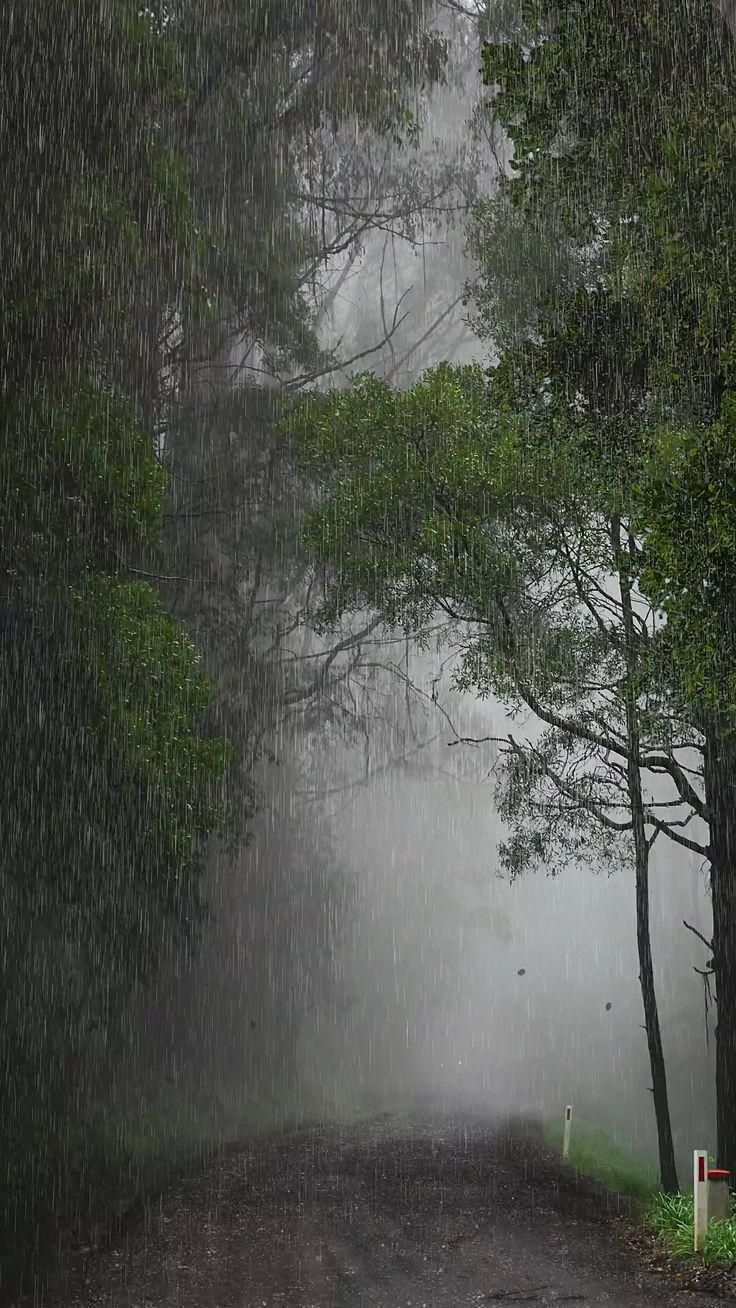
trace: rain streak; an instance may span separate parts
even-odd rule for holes
[[[92,0],[6,0],[0,54],[0,278],[0,1307],[19,1308],[451,1308],[514,1303],[681,1307],[736,1298],[736,821],[736,4],[729,0]]]

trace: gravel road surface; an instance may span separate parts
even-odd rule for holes
[[[566,1305],[631,1308],[723,1305],[724,1298],[680,1287],[674,1277],[620,1234],[628,1228],[626,1206],[565,1169],[544,1149],[534,1126],[512,1128],[463,1116],[402,1116],[350,1127],[301,1130],[248,1145],[209,1165],[180,1185],[106,1251],[70,1262],[62,1283],[43,1302],[56,1308],[466,1308],[473,1306]]]

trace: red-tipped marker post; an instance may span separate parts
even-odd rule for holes
[[[695,1150],[693,1178],[694,1188],[694,1252],[701,1252],[704,1246],[707,1232],[708,1218],[708,1155],[706,1150]]]

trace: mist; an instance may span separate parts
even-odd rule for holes
[[[207,891],[212,913],[190,973],[174,985],[172,1029],[187,1034],[174,1059],[219,1132],[298,1117],[340,1118],[402,1109],[417,1098],[493,1114],[526,1112],[559,1122],[567,1103],[633,1151],[657,1157],[636,951],[634,873],[623,843],[619,865],[610,877],[575,864],[555,878],[540,872],[510,882],[500,871],[497,847],[505,832],[495,810],[493,746],[450,746],[455,736],[501,735],[509,724],[502,704],[452,692],[440,649],[432,656],[411,647],[411,679],[430,703],[428,743],[408,762],[395,759],[395,722],[378,731],[364,768],[364,744],[304,723],[280,729],[259,779],[261,790],[249,846],[233,854],[222,846],[211,857]],[[447,83],[416,102],[423,130],[414,155],[396,149],[386,168],[432,169],[442,180],[442,196],[420,230],[368,231],[360,245],[327,266],[320,304],[322,345],[359,358],[327,379],[340,387],[366,366],[402,388],[443,358],[461,362],[485,358],[471,327],[468,297],[475,271],[467,250],[463,218],[471,202],[490,193],[510,154],[509,143],[484,127],[477,30],[454,12],[442,9],[437,18],[451,45]],[[676,1146],[685,1171],[693,1138],[714,1138],[713,1013],[707,1039],[700,946],[682,920],[709,936],[710,909],[705,874],[688,852],[661,841],[652,853],[652,938]],[[301,629],[287,648],[303,656],[329,650],[329,639]],[[251,342],[234,351],[237,369],[261,366]],[[400,309],[400,325],[378,349],[371,349]],[[352,148],[349,128],[334,140],[338,157]],[[438,681],[454,733],[435,704]]]
[[[110,1246],[130,1223],[134,1261],[155,1229],[166,1303],[168,1266],[193,1282],[176,1302],[268,1301],[251,1287],[270,1282],[278,1302],[345,1272],[379,1295],[367,1248],[391,1249],[397,1303],[444,1274],[445,1211],[468,1217],[467,1188],[487,1224],[535,1213],[538,1176],[551,1207],[518,1253],[514,1297],[548,1260],[548,1230],[596,1177],[577,1230],[580,1285],[596,1303],[604,1290],[584,1225],[660,1176],[663,1220],[679,1222],[694,1144],[736,1174],[736,844],[735,367],[732,199],[736,134],[729,94],[736,68],[734,0],[543,11],[509,0],[149,0],[141,9],[125,0],[14,0],[1,60],[5,166],[2,455],[0,1004],[4,1107],[0,1138],[0,1300],[42,1299],[47,1276]],[[568,1104],[579,1140],[599,1138],[601,1159],[567,1168],[554,1141]],[[492,1293],[476,1223],[479,1294],[498,1298],[508,1288],[501,1237]],[[225,1277],[215,1294],[188,1239],[194,1227]],[[226,1268],[234,1220],[250,1266]],[[633,1157],[631,1172],[607,1168],[611,1142]],[[385,1158],[401,1143],[393,1175],[373,1168],[378,1139]],[[550,1293],[582,1297],[563,1268]],[[404,1263],[405,1213],[421,1217]],[[344,1229],[358,1195],[364,1232]]]
[[[702,1179],[722,1216],[736,1165],[736,604],[736,352],[733,347],[736,21],[734,0],[539,8],[510,0],[172,0],[12,0],[1,58],[5,232],[2,304],[0,875],[0,1301],[185,1303],[382,1301],[460,1303],[473,1239],[480,1297],[616,1298],[629,1273],[591,1266],[610,1241],[590,1225],[647,1192],[649,1229],[682,1232],[693,1146],[716,1153],[718,1176]],[[580,1152],[561,1158],[555,1140],[570,1104]],[[79,1295],[55,1300],[45,1289],[72,1269]],[[553,1266],[563,1222],[578,1271]],[[485,1281],[490,1227],[498,1266]],[[735,1232],[714,1231],[731,1260]],[[160,1284],[149,1295],[152,1239]]]
[[[606,1127],[621,1145],[656,1159],[656,1135],[636,957],[634,874],[625,857],[610,877],[575,865],[556,878],[537,873],[511,881],[500,874],[496,849],[502,834],[489,781],[438,774],[431,780],[393,774],[362,791],[330,824],[334,848],[358,891],[351,916],[338,944],[337,971],[349,1013],[318,1012],[301,1030],[301,1067],[308,1081],[322,1083],[327,1101],[342,1111],[367,1102],[389,1112],[420,1096],[442,1105],[491,1114],[524,1113],[560,1121],[568,1102],[583,1119]],[[713,1012],[706,1040],[703,984],[693,967],[702,965],[702,951],[682,920],[708,934],[709,906],[704,872],[685,850],[654,849],[652,861],[652,938],[672,1102],[673,1125],[680,1164],[685,1168],[694,1135],[709,1139],[713,1130]],[[504,723],[501,707],[475,702],[467,721],[495,735]]]

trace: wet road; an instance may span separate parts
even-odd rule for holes
[[[351,1128],[304,1131],[247,1147],[177,1188],[148,1223],[129,1233],[126,1244],[93,1258],[73,1275],[66,1293],[50,1302],[76,1308],[325,1308],[468,1308],[472,1305],[576,1305],[580,1307],[641,1308],[645,1305],[713,1307],[724,1300],[680,1290],[664,1277],[642,1270],[610,1230],[611,1202],[585,1183],[578,1183],[522,1133],[511,1139],[494,1125],[464,1118],[441,1117],[416,1121],[400,1117]]]

